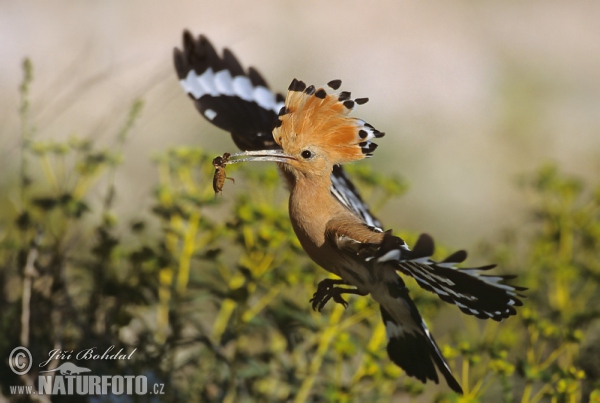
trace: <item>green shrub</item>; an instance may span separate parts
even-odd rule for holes
[[[308,301],[325,272],[308,259],[293,234],[286,211],[286,198],[275,168],[232,170],[236,184],[227,183],[223,195],[216,198],[212,189],[212,154],[197,148],[171,149],[155,158],[159,183],[153,194],[153,206],[146,219],[125,225],[114,211],[114,181],[122,147],[143,107],[135,100],[111,151],[98,148],[92,141],[76,138],[63,142],[38,142],[30,121],[28,92],[32,76],[31,63],[25,62],[25,81],[21,87],[22,153],[18,177],[3,194],[19,194],[13,208],[5,208],[0,223],[0,283],[2,287],[0,355],[5,358],[16,345],[28,346],[37,362],[55,348],[77,351],[95,346],[101,352],[113,345],[133,354],[131,360],[85,362],[94,374],[145,375],[165,385],[164,401],[389,401],[393,396],[410,395],[414,401],[463,402],[573,402],[588,398],[600,401],[598,332],[600,263],[600,187],[594,190],[548,166],[522,179],[523,190],[530,194],[530,220],[482,249],[484,257],[498,261],[504,273],[519,273],[518,284],[529,287],[524,307],[516,317],[499,324],[467,317],[409,281],[412,295],[425,317],[435,326],[448,326],[444,317],[463,321],[465,330],[452,326],[448,336],[437,335],[466,393],[460,398],[441,386],[424,385],[404,375],[387,359],[385,330],[371,298],[351,298],[348,309],[332,303],[321,313],[313,312]],[[371,204],[378,205],[406,190],[404,181],[377,174],[364,165],[349,167]],[[5,364],[0,365],[1,392],[8,397],[10,385],[32,382],[37,372],[18,378]],[[417,234],[401,233],[412,244]],[[2,195],[1,206],[9,206],[9,199]]]

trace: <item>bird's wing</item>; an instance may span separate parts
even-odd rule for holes
[[[236,145],[244,151],[279,149],[273,138],[272,133],[279,111],[284,104],[284,98],[281,94],[272,92],[264,78],[253,68],[245,69],[230,50],[224,49],[222,57],[204,35],[194,38],[188,30],[183,33],[183,49],[174,49],[174,63],[182,88],[188,94],[203,117],[216,126],[230,133]],[[379,220],[372,214],[355,187],[341,166],[335,166],[331,175],[331,192],[339,202],[362,219],[367,225],[381,227]]]
[[[273,93],[260,73],[252,67],[245,70],[231,51],[224,48],[223,57],[219,55],[209,40],[202,35],[195,39],[188,30],[183,33],[183,50],[174,48],[174,63],[182,88],[189,94],[198,110],[208,121],[231,134],[236,145],[243,150],[259,150],[279,148],[273,139],[272,133],[279,111],[284,105],[282,95]]]
[[[503,281],[516,277],[508,275],[487,275],[481,273],[496,267],[492,265],[474,268],[457,268],[456,265],[463,262],[468,254],[464,251],[457,251],[439,263],[431,259],[434,251],[434,241],[428,234],[422,234],[415,245],[414,249],[410,250],[405,242],[400,238],[392,235],[390,231],[382,233],[377,230],[339,220],[332,220],[327,227],[327,237],[337,248],[368,264],[388,263],[396,270],[415,279],[422,288],[435,294],[443,301],[457,305],[462,312],[481,318],[499,321],[517,313],[515,307],[524,305],[520,299],[525,297],[518,293],[526,288],[507,284]]]
[[[512,275],[488,275],[481,272],[493,269],[496,265],[490,265],[473,268],[457,268],[456,265],[463,262],[467,256],[466,251],[457,251],[439,263],[431,259],[434,251],[434,241],[428,234],[422,234],[415,245],[413,250],[408,250],[404,242],[400,243],[388,233],[376,255],[379,261],[392,261],[397,269],[403,274],[413,277],[422,288],[435,294],[443,301],[457,305],[461,311],[482,319],[491,319],[499,321],[517,313],[515,307],[524,305],[520,299],[525,297],[518,292],[527,288],[506,284],[505,280],[517,277]]]
[[[335,165],[331,177],[331,183],[332,181],[331,191],[332,195],[343,205],[358,216],[366,225],[379,229],[384,225],[373,215],[368,206],[361,197],[360,194],[344,170],[340,165]]]

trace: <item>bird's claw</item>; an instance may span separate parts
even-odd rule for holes
[[[345,290],[342,288],[337,288],[333,286],[336,284],[340,284],[340,280],[326,279],[318,284],[316,292],[313,295],[309,302],[311,302],[313,310],[320,312],[326,304],[331,298],[337,303],[342,304],[346,308],[349,304],[342,298],[341,293]]]

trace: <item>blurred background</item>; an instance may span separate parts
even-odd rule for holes
[[[465,391],[464,402],[600,401],[600,254],[600,187],[600,5],[597,1],[415,2],[301,1],[143,1],[0,1],[0,229],[0,356],[5,358],[16,345],[28,346],[36,358],[55,348],[78,350],[91,347],[137,349],[133,360],[125,362],[86,362],[94,374],[142,374],[164,383],[169,393],[159,401],[342,401],[457,402],[446,386],[425,385],[403,375],[385,356],[385,330],[370,298],[351,298],[349,309],[328,305],[321,314],[311,311],[308,301],[325,272],[309,261],[293,235],[286,213],[286,198],[274,169],[230,167],[237,184],[227,187],[224,198],[214,199],[211,158],[236,148],[228,135],[206,122],[180,88],[172,63],[172,48],[180,46],[183,29],[208,36],[217,49],[230,48],[245,66],[256,66],[275,91],[284,91],[294,77],[316,85],[342,78],[343,89],[371,100],[354,113],[387,134],[373,158],[349,168],[378,217],[412,246],[420,232],[429,232],[439,244],[438,258],[461,247],[477,252],[468,264],[498,262],[498,273],[518,273],[517,284],[530,288],[517,316],[500,324],[471,318],[406,280],[411,293]],[[0,401],[30,401],[14,395],[9,385],[30,385],[37,373],[18,377],[0,362]],[[107,396],[89,401],[135,401],[134,397]],[[82,401],[76,396],[53,396],[52,401]]]
[[[428,4],[417,2],[383,2],[375,5],[358,2],[200,1],[141,2],[137,1],[68,2],[25,1],[0,3],[0,118],[5,130],[18,126],[17,106],[21,59],[29,56],[36,67],[31,112],[42,138],[63,138],[73,133],[100,139],[106,136],[136,96],[147,102],[136,133],[125,146],[126,161],[117,179],[121,187],[119,208],[132,215],[143,204],[154,181],[148,156],[173,145],[197,145],[218,153],[235,148],[227,135],[203,121],[179,87],[172,65],[172,47],[180,46],[182,29],[207,35],[217,48],[230,47],[245,65],[257,66],[274,90],[285,90],[293,77],[317,84],[339,77],[355,96],[367,96],[372,100],[355,113],[387,133],[374,159],[367,162],[379,170],[401,174],[411,185],[407,196],[390,202],[379,215],[390,228],[429,232],[451,247],[469,247],[479,239],[493,236],[504,226],[522,221],[522,202],[514,185],[517,176],[547,161],[556,161],[568,172],[595,179],[600,169],[600,3],[585,0],[574,5],[562,2],[484,2],[457,1]],[[5,172],[15,167],[18,138],[0,137],[0,169]]]

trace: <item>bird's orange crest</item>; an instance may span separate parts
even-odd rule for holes
[[[312,85],[307,87],[304,82],[294,79],[289,87],[284,107],[280,111],[277,126],[273,133],[276,142],[288,153],[293,153],[311,146],[318,147],[326,151],[330,161],[335,164],[344,163],[370,157],[377,146],[371,139],[382,137],[384,133],[377,130],[363,120],[347,116],[356,106],[366,103],[368,98],[351,99],[351,93],[344,91],[334,94],[328,94],[324,88],[316,88]],[[341,84],[341,80],[333,80],[326,85],[337,91]]]

